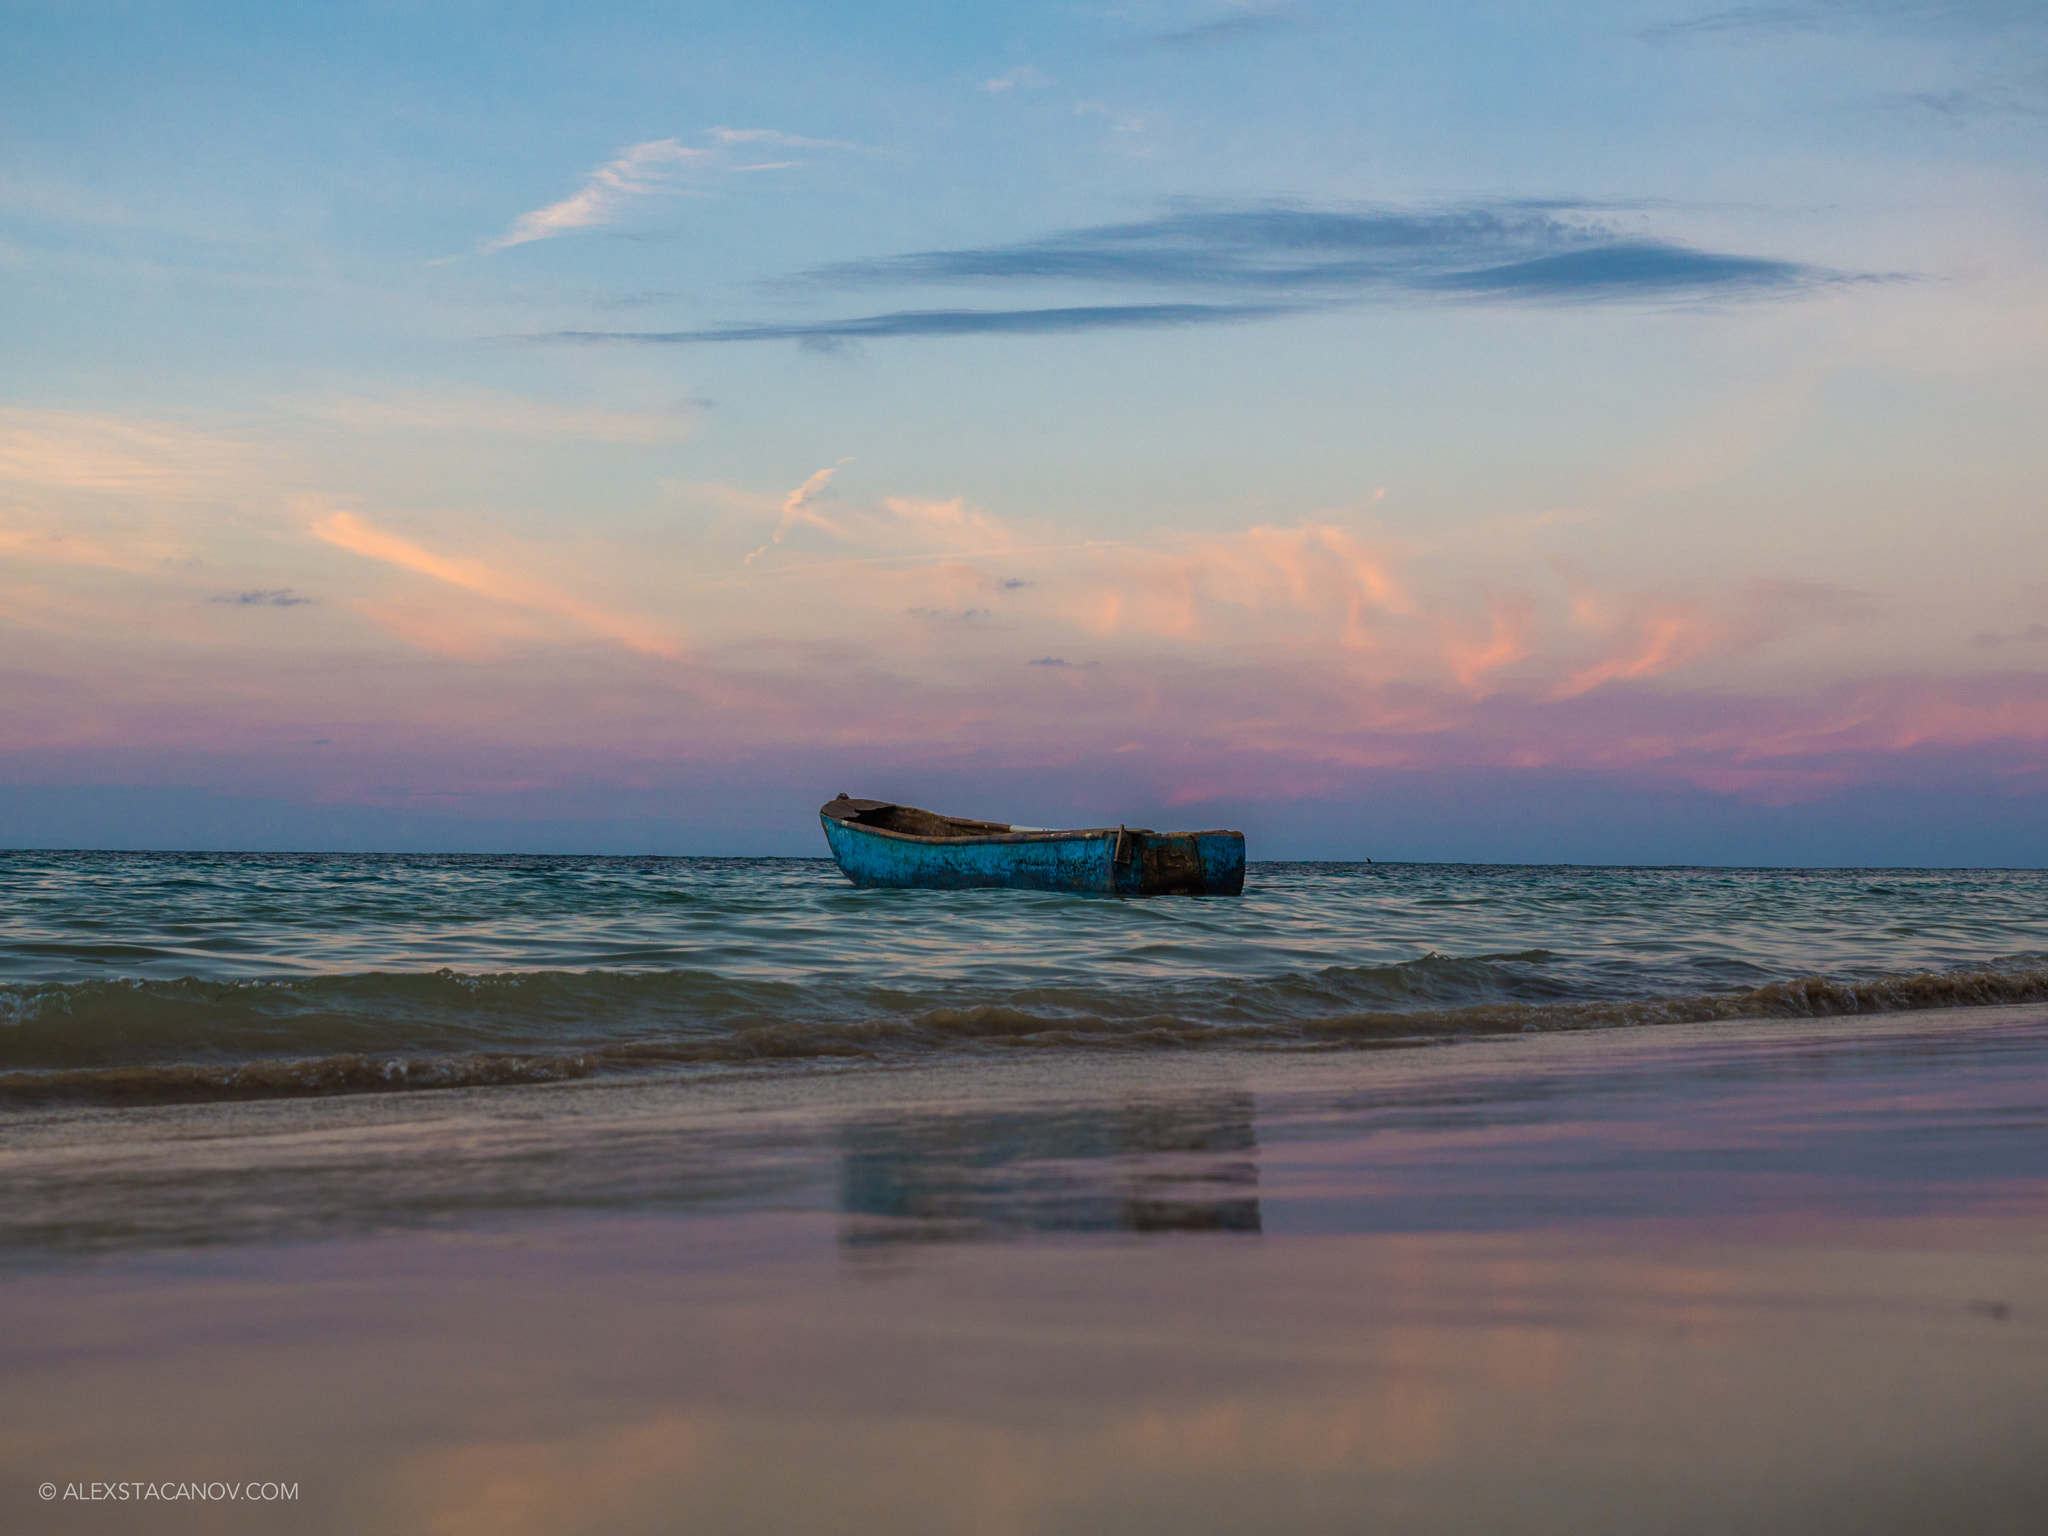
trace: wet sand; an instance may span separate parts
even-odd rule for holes
[[[2048,1013],[2022,1007],[1804,1023],[1731,1024],[1300,1057],[992,1059],[905,1071],[742,1073],[660,1083],[15,1116],[0,1141],[3,1523],[20,1531],[1615,1531],[2037,1531],[2048,1499]],[[297,1500],[264,1506],[64,1499],[70,1485],[208,1480],[296,1483]]]

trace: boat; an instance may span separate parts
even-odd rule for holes
[[[821,823],[838,866],[855,885],[864,887],[1013,888],[1111,896],[1240,895],[1245,878],[1245,841],[1240,831],[1161,832],[1124,826],[1063,830],[1034,828],[949,816],[891,802],[842,795],[820,808]]]

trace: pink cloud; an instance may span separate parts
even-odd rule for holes
[[[295,519],[240,511],[235,586],[315,586],[322,603],[275,613],[207,607],[205,594],[229,583],[136,531],[199,528],[185,508],[143,520],[153,492],[233,484],[243,462],[210,440],[184,444],[43,421],[13,471],[117,508],[98,524],[6,512],[0,616],[16,681],[0,680],[0,752],[223,753],[209,773],[270,771],[338,796],[456,792],[464,785],[658,782],[683,762],[859,758],[1071,775],[1111,767],[1174,802],[1345,794],[1374,773],[1467,770],[1618,774],[1775,804],[1812,799],[1936,764],[2001,763],[2019,783],[2048,756],[2048,678],[2015,670],[1948,676],[1835,660],[1787,683],[1770,647],[1868,622],[1873,600],[1826,584],[1736,579],[1651,590],[1542,563],[1523,546],[1487,549],[1392,534],[1352,511],[1219,532],[1168,528],[1102,541],[1050,520],[1005,516],[960,497],[843,497],[838,464],[771,498],[711,487],[723,526],[605,545],[583,531],[540,546],[440,529],[416,535],[273,488]],[[353,745],[308,767],[288,742],[332,736],[343,722]]]
[[[1658,677],[1721,647],[1729,639],[1726,633],[1690,606],[1649,604],[1613,626],[1613,638],[1598,661],[1571,674],[1551,692],[1554,699],[1571,699],[1611,682]]]
[[[349,552],[411,571],[498,603],[557,616],[645,654],[673,658],[681,655],[680,642],[654,623],[580,599],[551,583],[472,558],[440,555],[400,536],[373,527],[351,513],[338,510],[316,520],[310,528],[316,537]],[[420,632],[419,620],[413,620],[412,631]]]
[[[1453,634],[1443,642],[1443,659],[1457,685],[1468,691],[1480,691],[1489,675],[1527,659],[1531,655],[1537,616],[1535,601],[1524,593],[1497,593],[1486,596],[1488,627],[1483,636]]]

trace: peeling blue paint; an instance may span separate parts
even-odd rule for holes
[[[1164,834],[1117,828],[1054,832],[998,832],[962,838],[923,838],[821,815],[820,820],[837,863],[853,884],[865,887],[1012,888],[1104,895],[1202,894],[1235,895],[1242,892],[1245,862],[1243,836],[1234,832]]]

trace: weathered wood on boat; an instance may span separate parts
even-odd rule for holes
[[[821,808],[821,822],[836,861],[849,879],[859,886],[949,888],[1007,887],[1106,895],[1237,895],[1242,893],[1245,863],[1244,835],[1236,831],[1161,832],[1124,827],[1059,830],[1021,829],[1010,825],[942,815],[913,807],[841,795]]]

